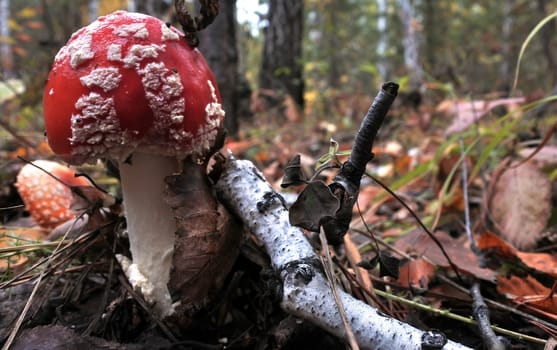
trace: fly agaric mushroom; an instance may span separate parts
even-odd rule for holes
[[[188,157],[197,160],[203,159],[222,137],[224,113],[214,77],[201,53],[187,44],[181,32],[153,17],[141,14],[118,11],[99,19],[76,32],[57,54],[44,91],[43,103],[47,138],[52,150],[70,163],[94,162],[99,158],[109,158],[118,162],[131,252],[133,261],[126,272],[130,281],[154,307],[154,311],[160,316],[167,316],[173,313],[172,301],[167,287],[174,248],[175,220],[170,207],[163,198],[165,177],[179,172],[179,161]]]
[[[81,177],[75,177],[75,172],[71,169],[61,164],[55,162],[44,160],[38,160],[30,164],[23,166],[17,176],[16,184],[15,185],[24,203],[27,210],[35,222],[40,226],[47,229],[51,229],[68,220],[75,218],[75,213],[69,209],[73,199],[71,189],[67,186],[90,186],[89,182],[85,179]],[[59,181],[48,174],[51,174],[60,180]]]

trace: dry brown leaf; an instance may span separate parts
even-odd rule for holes
[[[546,175],[529,162],[515,168],[510,167],[503,171],[499,177],[491,179],[497,183],[489,187],[493,189],[489,196],[489,209],[493,220],[500,230],[503,238],[519,249],[529,249],[535,246],[545,228],[551,213],[551,184]]]
[[[169,287],[172,292],[180,296],[179,304],[174,321],[183,325],[188,324],[192,315],[218,294],[239,252],[239,245],[241,237],[241,231],[235,221],[221,204],[216,201],[208,179],[205,173],[205,167],[191,162],[184,162],[182,174],[166,177],[167,187],[165,198],[172,208],[177,226],[173,265],[170,275]]]
[[[480,262],[478,258],[467,246],[464,240],[456,240],[452,238],[445,232],[439,231],[435,233],[438,240],[440,241],[446,252],[458,269],[483,280],[495,281],[497,274],[495,271],[480,267]],[[450,268],[449,264],[439,248],[427,234],[421,230],[416,229],[398,240],[395,244],[396,248],[412,255],[422,256],[426,257],[431,263],[444,268]]]
[[[355,213],[359,209],[363,213],[367,211],[371,207],[373,203],[373,199],[377,196],[382,193],[383,189],[378,186],[368,185],[370,186],[361,187],[357,200],[358,205],[354,207]]]
[[[526,101],[524,97],[519,97],[515,98],[505,98],[493,100],[477,100],[473,101],[453,100],[443,100],[438,106],[436,110],[438,112],[453,115],[455,118],[450,126],[446,130],[445,134],[448,135],[463,131],[476,121],[483,117],[492,109],[498,106],[506,106],[511,111],[517,108]]]

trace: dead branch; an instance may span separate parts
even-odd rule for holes
[[[251,162],[244,160],[236,160],[230,157],[219,180],[215,186],[219,197],[227,207],[242,220],[244,224],[262,243],[270,256],[273,267],[281,277],[283,283],[282,300],[281,304],[283,309],[293,315],[308,320],[339,337],[346,338],[341,318],[317,256],[301,230],[290,225],[287,210],[280,195],[273,190],[261,173]],[[358,344],[363,349],[375,349],[428,348],[430,344],[431,332],[425,332],[395,319],[385,316],[372,307],[344,292],[340,292],[340,297]],[[444,344],[438,344],[444,349],[468,349],[468,347],[449,340]]]

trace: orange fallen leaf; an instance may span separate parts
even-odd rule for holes
[[[479,249],[484,251],[489,250],[497,253],[498,257],[503,258],[512,258],[516,257],[517,250],[512,246],[496,235],[490,232],[484,232],[478,236],[476,240],[476,244]]]
[[[226,152],[226,150],[230,150],[236,157],[243,154],[243,153],[256,144],[255,142],[251,141],[243,140],[245,141],[234,141],[230,140],[228,141],[227,141],[223,148]]]
[[[401,266],[399,270],[399,275],[398,282],[402,285],[406,287],[411,287],[423,289],[427,289],[431,279],[435,274],[435,267],[429,262],[422,258],[417,258],[419,259],[412,260]]]
[[[531,268],[541,272],[546,273],[554,277],[557,277],[557,256],[545,253],[538,253],[522,252],[516,249],[501,238],[494,234],[489,232],[485,232],[478,236],[476,243],[478,248],[482,250],[487,250],[496,251],[498,259],[507,259],[511,260],[517,258],[521,260],[526,265]]]
[[[551,289],[546,287],[531,276],[527,276],[526,278],[521,278],[517,276],[511,276],[510,278],[502,277],[498,277],[497,290],[498,292],[517,303],[539,313],[557,320],[557,294],[551,293]]]

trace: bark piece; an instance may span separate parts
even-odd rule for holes
[[[218,293],[231,269],[238,254],[241,235],[241,231],[239,227],[223,206],[218,203],[215,198],[205,171],[205,166],[185,161],[182,174],[167,177],[168,189],[166,195],[166,201],[172,208],[177,224],[177,228],[173,260],[172,264],[173,268],[170,274],[169,288],[172,295],[179,297],[179,304],[173,317],[177,319],[179,324],[187,324],[193,314],[208,303]]]

